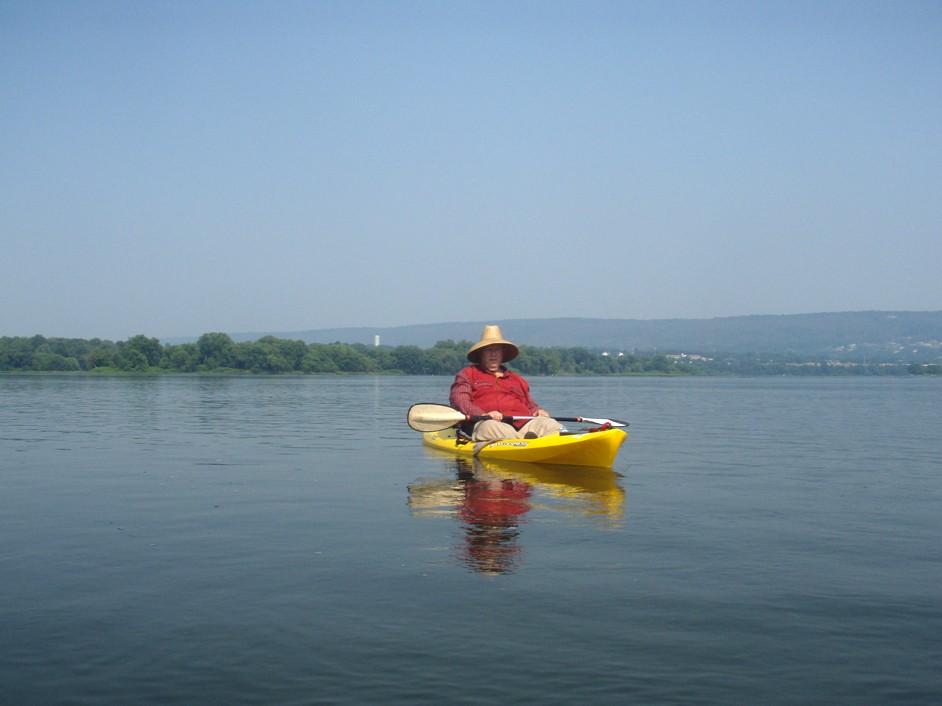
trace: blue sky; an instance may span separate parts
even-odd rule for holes
[[[0,2],[0,334],[124,338],[137,333],[170,338],[212,331],[270,331],[567,316],[652,319],[861,310],[939,310],[942,304],[942,10],[940,2],[135,2]]]

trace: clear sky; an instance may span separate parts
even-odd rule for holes
[[[143,2],[0,0],[0,334],[122,339],[139,333],[162,338],[216,331],[245,332],[569,316],[654,319],[832,311],[942,309],[942,1],[556,2],[359,2]]]

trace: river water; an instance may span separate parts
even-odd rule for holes
[[[424,447],[404,419],[411,402],[444,402],[450,380],[442,377],[0,376],[0,703],[7,704],[729,704],[928,704],[942,701],[942,380],[921,378],[532,378],[537,402],[562,416],[609,416],[630,421],[629,437],[612,470],[469,466]]]

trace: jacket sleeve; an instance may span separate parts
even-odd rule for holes
[[[486,412],[472,402],[472,387],[470,379],[465,369],[460,371],[456,376],[450,390],[450,405],[467,415],[476,416],[484,415]]]

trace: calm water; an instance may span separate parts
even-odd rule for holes
[[[409,403],[444,400],[448,378],[184,377],[0,377],[0,702],[7,704],[370,704],[624,704],[925,704],[942,702],[942,379],[531,379],[537,401],[561,415],[611,416],[631,421],[630,437],[612,470],[467,467],[423,447],[404,421]]]

